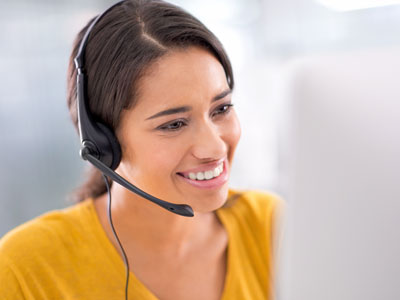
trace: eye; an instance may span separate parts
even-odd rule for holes
[[[231,103],[228,103],[224,104],[220,106],[213,112],[212,116],[219,115],[227,114],[231,109],[232,106],[233,108],[233,104]]]
[[[182,128],[182,127],[188,125],[182,120],[177,120],[170,123],[163,125],[161,125],[158,129],[165,131],[177,131]]]

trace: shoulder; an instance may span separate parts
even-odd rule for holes
[[[12,230],[0,239],[0,299],[22,299],[27,297],[31,299],[60,299],[69,295],[76,300],[77,293],[87,293],[87,285],[94,284],[92,273],[105,270],[104,275],[112,271],[113,265],[106,261],[105,253],[98,235],[94,210],[92,202],[86,201],[64,209],[51,211],[23,224]]]
[[[279,243],[284,216],[284,212],[285,204],[283,199],[277,194],[270,191],[254,190],[230,189],[226,205],[220,210],[219,215],[233,231],[235,235],[244,238],[253,238],[259,244],[264,244],[265,249],[271,249],[271,247],[276,247]]]
[[[228,197],[227,205],[224,209],[223,215],[224,219],[228,221],[235,235],[240,238],[244,245],[258,245],[258,249],[262,249],[262,257],[271,257],[275,256],[281,243],[282,232],[284,220],[285,209],[286,205],[284,200],[277,194],[271,191],[230,189]]]
[[[58,245],[68,246],[68,242],[74,237],[79,237],[79,233],[82,229],[80,218],[87,205],[86,203],[80,203],[73,206],[63,209],[51,211],[46,213],[18,226],[3,236],[0,240],[0,258],[2,262],[14,262],[19,264],[23,264],[25,260],[32,258],[39,254],[47,253],[53,249]]]

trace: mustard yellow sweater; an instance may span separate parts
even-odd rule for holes
[[[98,219],[92,199],[61,210],[52,211],[23,224],[6,234],[0,241],[0,300],[21,299],[38,299],[42,300],[69,299],[101,300],[124,299],[125,279],[125,267],[123,261],[106,235]],[[240,191],[230,189],[229,194],[230,199],[236,198],[232,205],[217,209],[217,215],[228,232],[227,272],[222,300],[252,300],[271,299],[273,272],[273,247],[275,220],[281,202],[277,196],[269,193],[257,191]],[[130,272],[129,299],[157,300],[153,293]]]

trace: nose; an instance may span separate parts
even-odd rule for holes
[[[207,124],[202,124],[194,134],[193,138],[194,142],[193,144],[192,153],[197,159],[202,160],[210,161],[217,160],[226,156],[227,150],[227,145],[224,140],[222,134],[219,129],[216,125],[211,122]]]

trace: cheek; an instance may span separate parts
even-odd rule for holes
[[[155,137],[145,143],[143,142],[140,148],[140,152],[136,151],[138,161],[136,162],[140,169],[141,175],[147,175],[166,178],[171,174],[177,171],[176,168],[183,156],[183,151],[181,143],[173,142],[167,139],[158,137]]]
[[[153,171],[157,173],[156,171],[164,173],[176,166],[176,162],[178,159],[178,152],[173,148],[174,144],[168,145],[163,143],[147,152],[148,160],[151,163]]]

